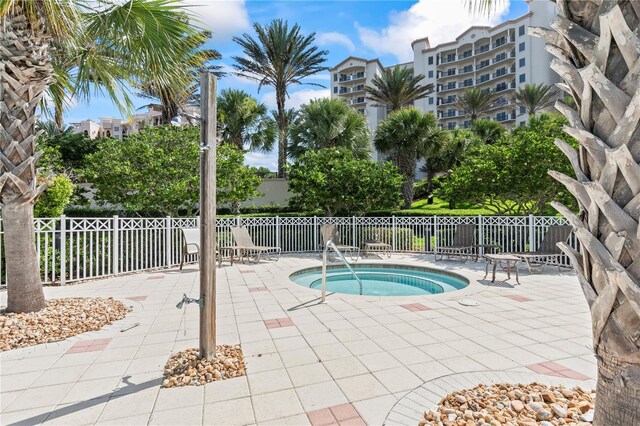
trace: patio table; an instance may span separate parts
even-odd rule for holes
[[[495,282],[495,278],[497,265],[502,263],[506,263],[507,275],[509,280],[512,266],[515,270],[516,276],[516,283],[519,284],[519,277],[517,265],[521,259],[516,256],[504,254],[486,254],[485,257],[486,263],[484,280],[488,276],[489,265],[493,264],[492,275],[492,281],[490,282]]]

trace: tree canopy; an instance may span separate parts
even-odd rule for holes
[[[433,84],[420,85],[425,76],[421,74],[414,76],[413,68],[406,68],[399,66],[390,68],[386,68],[383,72],[381,76],[375,75],[371,82],[373,86],[366,86],[365,89],[368,98],[373,101],[375,106],[385,107],[392,111],[405,107],[410,106],[417,100],[427,97],[433,90]]]
[[[290,158],[298,158],[308,150],[343,147],[347,149],[357,158],[366,159],[371,158],[371,149],[369,139],[369,130],[364,116],[339,99],[322,98],[311,101],[302,107],[298,113],[295,123],[290,130],[290,144],[288,152]]]
[[[572,139],[562,131],[566,121],[562,116],[542,114],[538,117],[532,117],[525,126],[516,128],[508,135],[491,145],[477,144],[469,149],[463,161],[441,180],[441,187],[437,193],[440,197],[450,200],[480,204],[499,214],[550,214],[549,203],[553,200],[562,200],[570,203],[571,197],[564,187],[549,176],[547,172],[551,169],[559,170],[566,174],[572,174],[572,169],[566,157],[554,146],[554,140],[560,137],[567,141]]]
[[[289,189],[295,194],[288,203],[294,207],[306,211],[321,210],[328,216],[344,216],[353,215],[360,216],[372,210],[397,208],[400,204],[400,189],[402,178],[390,162],[379,163],[355,158],[350,151],[344,148],[327,148],[305,153],[290,167],[289,178]]]
[[[195,212],[199,198],[199,151],[200,131],[198,127],[187,126],[183,127],[160,126],[148,128],[130,135],[124,140],[108,139],[103,140],[97,152],[88,156],[83,174],[87,180],[96,189],[95,198],[97,202],[110,204],[128,211],[156,212],[168,215],[176,215],[182,211],[189,213]],[[257,187],[261,181],[247,166],[243,165],[243,153],[230,145],[221,145],[217,151],[217,201],[220,205],[228,203],[235,204],[257,195]]]

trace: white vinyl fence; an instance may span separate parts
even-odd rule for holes
[[[452,242],[456,224],[475,224],[477,228],[476,243],[498,245],[503,252],[534,251],[550,225],[566,224],[565,218],[531,216],[513,217],[481,216],[449,217],[395,217],[247,217],[223,218],[217,220],[217,239],[220,246],[233,245],[229,226],[246,226],[256,245],[280,246],[283,253],[303,253],[320,251],[322,242],[320,227],[326,223],[336,224],[340,232],[342,244],[362,246],[363,240],[377,238],[391,245],[394,252],[407,252],[428,253],[433,251],[433,247],[447,245]],[[198,227],[198,218],[121,218],[116,216],[109,218],[70,218],[63,216],[59,218],[40,218],[35,220],[37,251],[39,255],[43,283],[63,283],[171,266],[179,264],[182,251],[182,237],[180,229]],[[4,254],[12,242],[4,240],[4,232],[0,220],[0,284],[6,284]]]

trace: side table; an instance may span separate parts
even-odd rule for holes
[[[509,280],[512,266],[515,270],[516,276],[516,283],[520,285],[517,264],[521,259],[516,256],[504,254],[485,254],[486,263],[485,270],[485,274],[484,278],[486,279],[487,275],[488,275],[489,265],[493,263],[492,274],[492,281],[490,282],[495,282],[496,269],[499,263],[506,262],[507,274]]]

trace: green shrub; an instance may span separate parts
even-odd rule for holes
[[[40,183],[46,183],[49,185],[37,201],[34,208],[34,213],[36,217],[56,217],[62,215],[65,208],[69,203],[74,190],[74,186],[70,179],[64,173],[51,178],[43,177],[39,177]]]

